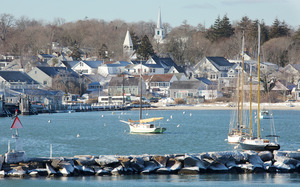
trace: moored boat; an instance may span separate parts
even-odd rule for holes
[[[277,137],[278,137],[275,132],[274,122],[273,127],[270,129],[273,129],[272,135],[266,136],[267,137],[274,137],[274,141],[270,141],[269,139],[265,138],[260,138],[260,104],[259,100],[260,86],[260,81],[258,81],[257,90],[257,99],[258,103],[257,108],[258,113],[257,114],[257,137],[253,137],[252,133],[251,132],[251,127],[250,125],[249,132],[249,136],[242,139],[240,143],[242,149],[247,150],[262,151],[267,150],[271,151],[280,149],[280,145],[277,142]],[[258,70],[257,69],[258,74],[257,79],[260,80],[260,25],[258,25],[258,62],[257,66]]]
[[[140,104],[139,110],[140,114],[139,116],[139,120],[134,121],[130,119],[128,121],[120,120],[120,121],[129,125],[130,129],[130,133],[151,134],[158,134],[162,133],[166,131],[166,128],[160,127],[156,127],[154,123],[152,123],[152,122],[163,119],[163,117],[156,117],[152,118],[142,119],[142,104],[143,106],[142,99],[142,65],[141,63],[140,76]]]
[[[244,114],[243,107],[243,89],[244,81],[243,83],[244,69],[244,32],[243,35],[242,54],[242,61],[241,68],[242,66],[241,75],[238,71],[237,86],[237,93],[236,91],[237,98],[236,105],[237,103],[237,108],[236,112],[233,116],[229,125],[229,130],[227,139],[228,143],[238,144],[246,134],[245,134],[243,126],[244,128],[245,124],[244,126],[245,121],[243,119],[243,112]],[[240,79],[241,76],[241,80]]]

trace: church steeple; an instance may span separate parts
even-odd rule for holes
[[[155,29],[154,39],[156,39],[158,43],[162,42],[162,40],[163,40],[165,36],[164,32],[164,28],[162,26],[161,16],[161,12],[159,8],[158,16],[157,27]]]
[[[127,56],[129,56],[133,54],[133,45],[131,37],[129,32],[127,29],[127,31],[123,45],[123,54]]]
[[[158,14],[157,28],[162,28],[161,19],[161,13],[160,8]]]

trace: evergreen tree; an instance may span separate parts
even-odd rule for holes
[[[284,36],[289,36],[289,29],[285,22],[281,22],[276,18],[273,23],[270,29],[270,35],[269,33],[270,38],[276,38]]]
[[[146,35],[142,38],[141,43],[138,48],[136,52],[137,52],[138,58],[143,59],[148,59],[148,57],[154,55],[154,51],[152,46],[147,35]]]
[[[102,46],[99,50],[99,53],[100,59],[105,59],[109,58],[108,55],[108,46],[107,48],[106,44],[102,44]]]
[[[139,45],[140,45],[141,40],[139,38],[134,31],[131,30],[130,33],[131,33],[131,37],[133,45],[133,50],[137,50]]]
[[[213,42],[217,41],[222,38],[228,38],[234,34],[234,30],[231,25],[227,16],[228,15],[224,15],[223,19],[221,20],[219,16],[218,17],[215,21],[214,25],[207,31],[206,36],[209,40]]]
[[[292,38],[296,45],[300,45],[300,28],[299,26],[298,30],[297,30]]]
[[[74,59],[72,60],[81,60],[81,55],[80,50],[76,42],[75,42],[74,46],[72,48],[72,52],[70,56]]]
[[[225,16],[224,14],[224,16],[221,22],[220,21],[221,26],[220,31],[221,29],[220,36],[220,37],[224,37],[227,38],[231,37],[234,33],[234,29],[233,29],[231,24],[230,23],[229,19],[226,14]]]

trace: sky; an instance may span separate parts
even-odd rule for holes
[[[226,14],[231,22],[240,21],[242,17],[247,16],[253,20],[263,20],[267,25],[271,25],[276,18],[286,23],[296,29],[300,26],[300,0],[1,0],[0,10],[0,14],[4,13],[13,15],[15,18],[26,17],[30,19],[40,20],[46,23],[51,23],[57,18],[62,18],[67,22],[73,22],[85,19],[102,19],[108,22],[119,19],[129,23],[143,21],[147,22],[152,21],[157,22],[159,8],[161,11],[162,23],[168,23],[173,27],[181,26],[184,21],[193,26],[201,24],[208,28],[214,23],[218,16],[222,17]]]

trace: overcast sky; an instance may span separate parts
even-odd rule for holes
[[[53,22],[55,18],[64,18],[66,22],[71,22],[88,18],[102,19],[106,21],[111,21],[116,19],[120,19],[126,22],[152,21],[157,22],[157,17],[159,9],[161,9],[162,21],[169,23],[173,27],[180,26],[185,19],[188,24],[195,26],[199,24],[205,25],[205,27],[210,27],[219,15],[222,18],[226,13],[231,22],[236,21],[240,21],[243,16],[247,16],[253,20],[257,19],[262,20],[268,25],[272,25],[273,21],[277,18],[281,21],[285,21],[289,25],[297,29],[300,24],[300,0],[104,0],[16,0],[2,0],[0,4],[0,14],[5,13],[11,14],[17,18],[24,16],[31,19],[42,20],[46,22]]]

